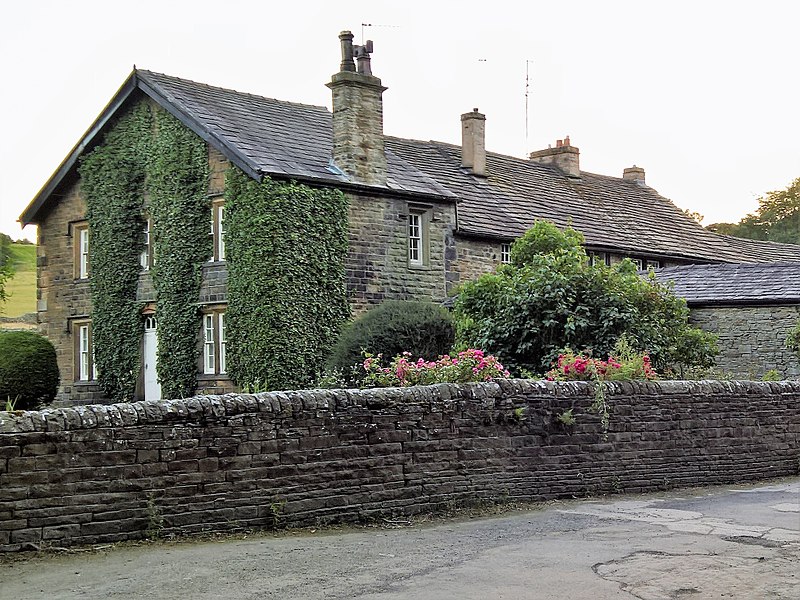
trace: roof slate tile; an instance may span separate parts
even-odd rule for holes
[[[661,269],[654,271],[658,280],[664,282],[673,282],[675,293],[686,299],[689,305],[719,304],[778,303],[800,304],[800,262],[787,262],[763,264],[720,264],[688,265]]]

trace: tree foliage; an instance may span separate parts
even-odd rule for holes
[[[661,371],[683,365],[710,366],[717,351],[713,336],[688,325],[688,309],[684,300],[675,296],[669,286],[660,284],[652,273],[646,277],[639,276],[633,262],[626,260],[615,266],[590,265],[581,245],[582,235],[571,228],[561,231],[551,223],[540,221],[512,246],[512,264],[499,267],[497,271],[465,284],[456,300],[457,340],[459,347],[474,346],[495,354],[513,372],[544,373],[565,347],[603,357],[611,352],[620,336],[626,334],[636,350],[649,352],[655,368]]]
[[[765,196],[759,198],[759,209],[753,214],[749,214],[736,224],[726,223],[709,224],[708,229],[717,233],[726,234],[745,238],[778,242],[800,244],[800,178],[796,178],[786,189],[768,192]]]

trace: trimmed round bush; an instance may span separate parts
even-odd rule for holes
[[[14,403],[16,409],[30,410],[52,402],[57,392],[59,381],[59,373],[55,349],[51,342],[39,334],[29,331],[0,332],[0,408],[9,400]]]
[[[453,345],[455,336],[455,330],[451,314],[443,307],[432,302],[418,301],[387,300],[364,313],[346,326],[333,349],[329,363],[329,367],[347,372],[355,365],[363,361],[362,350],[374,355],[382,354],[386,362],[404,351],[410,352],[414,358],[422,357],[428,360],[433,360],[449,352]]]

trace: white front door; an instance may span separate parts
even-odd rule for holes
[[[145,317],[143,352],[144,380],[144,388],[145,400],[157,400],[161,399],[161,387],[158,380],[156,367],[157,361],[157,349],[158,345],[157,328],[157,321],[155,316],[151,315]]]

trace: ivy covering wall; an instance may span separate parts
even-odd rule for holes
[[[143,228],[142,207],[148,148],[153,114],[149,105],[142,102],[123,115],[107,132],[101,145],[83,157],[79,168],[82,195],[86,201],[91,249],[90,258],[90,283],[93,308],[92,322],[95,368],[99,383],[110,398],[120,401],[132,400],[140,369],[141,307],[136,301],[136,291],[140,266],[139,257],[142,247],[141,233]]]
[[[159,322],[158,371],[164,397],[179,397],[193,393],[197,368],[197,338],[200,326],[200,313],[197,305],[202,265],[210,256],[211,244],[208,234],[210,207],[206,194],[208,175],[207,149],[204,142],[165,111],[146,101],[140,101],[127,111],[106,133],[101,144],[83,157],[80,168],[81,190],[87,204],[87,218],[89,222],[93,341],[98,382],[110,398],[119,401],[132,401],[141,367],[142,307],[136,300],[145,212],[149,212],[153,222],[153,248],[156,259],[152,272],[157,295],[157,314]]]
[[[198,301],[203,265],[211,255],[210,204],[207,192],[209,174],[207,144],[167,112],[144,99],[131,107],[109,129],[100,144],[83,158],[80,170],[82,193],[86,201],[91,244],[90,273],[95,361],[99,383],[110,398],[119,401],[132,400],[141,368],[142,306],[136,299],[146,214],[152,219],[153,279],[157,299],[158,337],[158,373],[164,397],[189,396],[195,389],[198,369],[201,316]],[[229,170],[226,187],[226,256],[229,273],[226,321],[228,373],[236,384],[272,389],[299,387],[309,383],[317,374],[349,313],[345,281],[345,260],[348,242],[346,197],[341,191],[270,180],[254,181],[237,169]]]
[[[157,292],[158,344],[157,368],[163,397],[176,398],[192,395],[196,385],[198,351],[197,346],[201,317],[197,303],[202,279],[202,264],[211,257],[212,243],[209,235],[210,219],[210,205],[206,194],[209,174],[207,146],[204,142],[169,113],[158,110],[156,133],[152,140],[147,183],[153,227],[154,265],[152,270],[154,286]]]
[[[345,261],[348,245],[346,196],[339,190],[313,188],[293,182],[278,182],[265,177],[259,184],[237,169],[233,168],[227,174],[225,193],[227,226],[226,255],[228,263],[227,354],[228,373],[236,384],[264,389],[293,389],[308,384],[320,370],[341,326],[349,317],[345,278]]]

